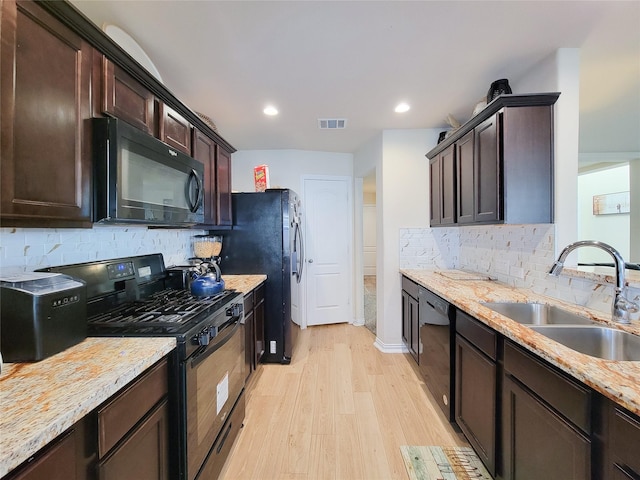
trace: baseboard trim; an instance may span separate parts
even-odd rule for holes
[[[374,345],[377,349],[384,353],[408,353],[409,351],[407,347],[403,344],[386,344],[377,337],[376,338]]]

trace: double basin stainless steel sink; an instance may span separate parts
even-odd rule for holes
[[[584,354],[603,359],[621,361],[640,361],[640,337],[618,329],[603,326],[588,318],[552,305],[537,303],[505,302],[488,302],[483,305],[563,345]]]

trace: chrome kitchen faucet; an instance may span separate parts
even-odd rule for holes
[[[607,252],[614,258],[616,279],[615,294],[612,306],[612,320],[622,324],[630,324],[629,313],[636,313],[640,308],[637,304],[627,299],[625,295],[626,288],[625,273],[625,263],[620,253],[608,244],[599,241],[589,240],[584,240],[572,243],[564,248],[548,273],[554,276],[558,276],[562,270],[567,256],[574,250],[580,247],[597,247]]]

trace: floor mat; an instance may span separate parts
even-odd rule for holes
[[[412,446],[411,446],[400,446],[401,452],[410,480],[493,480],[471,447]]]

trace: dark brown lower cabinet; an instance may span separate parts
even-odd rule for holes
[[[504,478],[521,480],[549,478],[584,480],[591,478],[590,442],[585,436],[573,429],[571,425],[537,398],[533,393],[508,376],[504,382],[504,397],[503,401],[504,415]]]
[[[419,309],[418,292],[419,288],[417,284],[406,277],[402,276],[402,336],[403,342],[418,365],[419,363],[420,342],[419,331]]]
[[[168,446],[168,409],[167,405],[168,381],[168,364],[166,358],[155,365],[98,409],[97,413],[98,435],[98,480],[168,480],[169,471]]]
[[[497,369],[496,362],[471,344],[458,334],[456,338],[456,369],[455,412],[456,422],[490,473],[495,476],[496,470],[496,432],[497,410],[496,396]]]
[[[168,391],[168,364],[166,358],[157,363],[64,433],[15,470],[1,480],[169,480],[169,435],[168,430],[169,416],[167,395]]]
[[[93,480],[91,464],[95,458],[95,444],[92,440],[86,419],[83,419],[44,448],[14,472],[3,478],[4,480]]]
[[[507,341],[505,345],[502,411],[502,478],[512,480],[536,480],[543,479],[588,480],[592,478],[591,445],[591,391],[567,377],[552,369],[533,356]]]
[[[602,453],[602,461],[598,465],[595,477],[605,480],[640,480],[640,417],[630,412],[606,398],[600,397],[600,408],[597,416],[600,420],[598,439],[594,450]]]
[[[265,299],[264,292],[265,284],[263,283],[244,296],[245,359],[246,377],[248,380],[259,364],[264,353],[265,342],[264,337],[264,305]]]
[[[169,463],[167,442],[168,428],[168,405],[165,399],[144,419],[140,425],[136,428],[103,460],[98,464],[98,480],[168,480]]]
[[[265,298],[264,293],[266,285],[262,284],[254,290],[254,317],[255,321],[254,328],[254,361],[256,366],[260,362],[265,350],[265,335],[264,331],[265,313]]]

